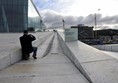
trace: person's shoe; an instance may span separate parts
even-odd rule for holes
[[[30,55],[26,54],[21,58],[24,60],[28,60],[29,58],[29,56]]]
[[[36,59],[37,59],[37,57],[33,55],[33,58]]]
[[[28,58],[23,58],[23,60],[28,60]]]

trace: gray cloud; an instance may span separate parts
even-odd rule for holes
[[[93,14],[91,14],[85,17],[81,16],[77,17],[73,16],[64,16],[60,14],[58,14],[52,11],[45,11],[47,12],[42,12],[41,15],[43,19],[43,20],[48,27],[48,28],[52,27],[50,28],[54,27],[52,28],[58,28],[62,27],[62,17],[65,21],[65,25],[69,27],[75,25],[82,24],[94,26],[95,19],[95,15]],[[96,14],[96,16],[97,24],[103,28],[112,28],[108,26],[103,26],[106,25],[113,25],[114,24],[113,28],[118,29],[116,25],[118,24],[118,15],[112,16],[108,16],[104,17],[103,18],[101,14]]]
[[[99,22],[102,24],[105,24],[103,23],[108,24],[117,24],[118,22],[118,15],[114,15],[116,16],[108,16],[101,18]]]

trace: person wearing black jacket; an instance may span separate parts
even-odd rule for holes
[[[32,45],[32,41],[36,40],[35,36],[34,36],[30,34],[29,35],[27,30],[24,30],[24,32],[23,36],[20,37],[20,42],[22,49],[22,59],[27,60],[28,60],[28,59],[30,55],[30,53],[34,52],[33,53],[33,56],[31,56],[35,59],[37,59],[36,55],[37,51],[37,47],[33,47]]]

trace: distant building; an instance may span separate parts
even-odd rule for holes
[[[78,38],[79,40],[83,39],[87,39],[95,37],[93,35],[93,27],[85,26],[82,24],[77,25],[79,26],[71,26],[71,28],[78,28]]]
[[[118,35],[114,35],[113,38],[113,43],[118,43]]]
[[[114,35],[118,35],[118,30],[112,29],[104,29],[102,30],[98,30],[93,32],[97,32],[97,37],[99,38],[101,36],[110,36],[112,39]]]
[[[27,29],[28,25],[28,0],[0,0],[0,32],[21,32],[25,29]]]
[[[103,44],[107,44],[118,43],[118,30],[113,29],[109,29],[99,30],[93,31],[93,27],[85,26],[82,24],[77,25],[79,26],[71,26],[71,28],[78,28],[78,40],[79,40],[85,43],[90,45]]]
[[[98,30],[93,32],[97,32],[97,38],[98,38],[104,42],[102,43],[118,43],[118,30],[112,29],[106,29],[102,30]]]
[[[92,45],[100,44],[101,42],[100,43],[99,39],[95,39],[94,37],[94,33],[93,28],[95,27],[91,26],[93,27],[87,26],[82,25],[84,24],[80,24],[77,26],[73,26],[70,28],[78,28],[78,40],[79,40],[87,44]]]

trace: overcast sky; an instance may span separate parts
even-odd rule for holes
[[[83,24],[92,26],[93,24],[94,26],[94,20],[95,22],[94,16],[95,18],[95,14],[96,12],[97,23],[98,29],[99,27],[106,28],[114,28],[118,29],[117,27],[118,25],[118,0],[33,0],[43,19],[43,20],[48,27],[61,27],[62,25],[62,17],[65,21],[65,25],[68,27],[72,26],[73,25]],[[31,14],[30,16],[33,15],[35,14]]]

